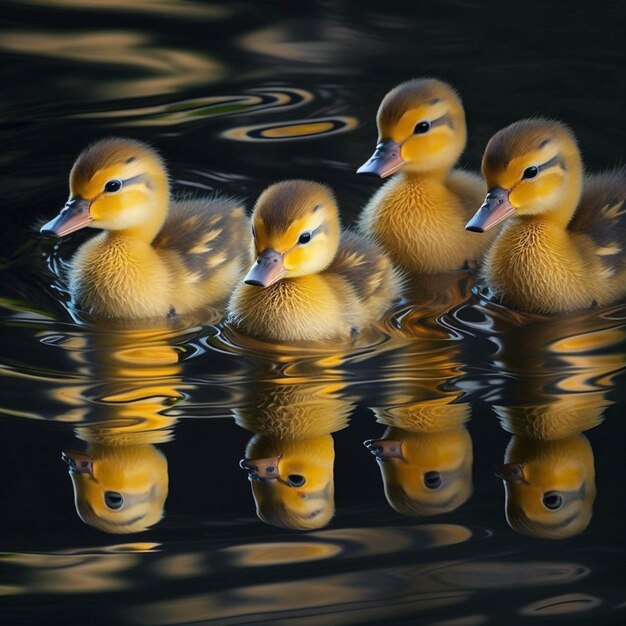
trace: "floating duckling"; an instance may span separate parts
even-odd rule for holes
[[[218,196],[176,201],[171,199],[168,176],[162,158],[148,145],[131,139],[111,138],[93,143],[80,154],[70,173],[70,198],[58,216],[42,227],[41,233],[64,236],[85,227],[101,228],[105,231],[82,245],[72,259],[69,280],[70,291],[75,301],[84,309],[95,316],[126,319],[164,317],[172,313],[184,314],[225,300],[243,269],[248,224],[241,203],[236,199]]]
[[[382,101],[377,116],[379,142],[372,157],[358,169],[356,173],[385,177],[400,171],[372,197],[360,216],[360,228],[384,248],[396,264],[411,273],[437,273],[460,269],[478,259],[490,239],[489,235],[473,241],[463,227],[486,191],[479,176],[453,168],[464,149],[466,142],[466,127],[463,106],[456,92],[444,82],[433,79],[416,79],[400,84],[389,92]]]
[[[507,219],[506,223],[485,258],[483,279],[492,292],[509,307],[539,313],[558,313],[611,304],[626,295],[626,256],[623,243],[626,239],[626,169],[588,177],[584,182],[581,158],[573,133],[562,123],[539,118],[519,121],[497,132],[488,143],[483,160],[483,172],[489,191],[484,203],[466,226],[469,231],[482,232]]]
[[[337,205],[331,190],[322,184],[301,180],[288,180],[270,186],[259,197],[252,215],[255,262],[241,285],[237,287],[229,303],[229,317],[232,324],[247,335],[273,342],[329,339],[349,337],[354,330],[368,326],[380,317],[400,292],[401,278],[385,254],[375,245],[363,237],[351,232],[341,233]]]
[[[257,392],[249,408],[238,409],[234,412],[237,424],[256,433],[246,447],[246,456],[240,466],[248,472],[259,518],[269,524],[281,527],[303,530],[322,528],[328,524],[334,515],[334,442],[330,433],[345,428],[353,403],[339,394],[342,384],[304,384],[284,382],[262,386]]]

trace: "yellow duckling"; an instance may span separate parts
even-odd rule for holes
[[[361,236],[350,232],[341,233],[337,204],[330,189],[319,183],[300,180],[289,180],[272,185],[263,192],[257,202],[252,216],[255,262],[241,285],[237,287],[229,303],[230,321],[242,332],[260,339],[274,342],[330,339],[349,336],[353,331],[369,325],[380,317],[400,292],[400,278],[387,257],[378,247]]]
[[[453,169],[466,145],[466,127],[463,106],[456,92],[446,83],[433,79],[418,79],[402,83],[389,92],[382,101],[377,116],[379,142],[372,157],[359,169],[357,173],[385,177],[400,171],[371,198],[360,217],[360,228],[387,251],[395,263],[409,272],[436,273],[459,269],[479,257],[490,237],[472,240],[464,229],[466,221],[486,191],[479,176]]]
[[[515,123],[497,132],[488,143],[483,160],[483,172],[489,191],[484,203],[467,225],[468,230],[482,232],[509,218],[486,256],[483,274],[485,282],[497,297],[513,308],[542,313],[554,313],[607,305],[621,298],[626,292],[626,258],[623,243],[626,237],[626,212],[623,207],[626,194],[626,173],[624,169],[587,178],[583,187],[583,171],[580,153],[572,132],[562,123],[544,119],[527,119]]]
[[[267,523],[280,527],[304,530],[321,528],[327,525],[334,515],[334,441],[330,433],[344,428],[353,405],[351,401],[338,395],[343,383],[322,385],[318,384],[285,383],[266,385],[259,390],[249,408],[236,409],[235,416],[238,425],[255,432],[246,449],[246,457],[239,465],[248,472],[259,518]]]
[[[248,227],[243,208],[238,200],[223,197],[201,198],[176,201],[171,200],[168,176],[162,158],[148,145],[131,139],[111,138],[95,142],[80,154],[70,173],[70,198],[58,216],[42,227],[41,233],[63,236],[85,227],[102,228],[104,232],[84,243],[72,259],[69,280],[72,297],[82,308],[96,316],[114,318],[139,318],[164,317],[173,312],[183,314],[225,299],[243,269],[245,250],[243,243]]]

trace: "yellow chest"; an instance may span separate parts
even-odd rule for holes
[[[317,340],[337,337],[349,337],[353,326],[357,326],[359,321],[357,315],[345,300],[339,297],[343,286],[340,278],[328,275],[313,275],[297,278],[281,280],[267,288],[263,288],[242,284],[235,291],[229,305],[230,321],[244,333],[264,340],[279,341]]]
[[[72,261],[72,268],[70,272],[70,286],[73,296],[83,308],[96,315],[111,317],[160,317],[168,314],[170,307],[171,278],[168,268],[152,247],[148,244],[127,239],[110,237],[105,232],[82,245]]]
[[[364,210],[361,220],[361,228],[383,246],[397,264],[409,271],[430,273],[459,269],[466,260],[474,258],[480,239],[465,231],[466,218],[462,203],[458,197],[439,180],[402,175],[395,177],[376,193]]]
[[[592,298],[587,280],[588,268],[566,231],[541,220],[517,220],[507,225],[488,253],[485,262],[484,275],[490,288],[508,305],[524,310],[547,313],[584,308],[591,305]]]

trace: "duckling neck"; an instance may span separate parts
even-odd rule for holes
[[[437,184],[444,184],[447,178],[451,168],[440,168],[426,171],[422,170],[415,170],[405,167],[401,173],[405,178],[407,182],[415,182],[422,181],[427,183],[429,182]]]
[[[563,229],[566,229],[577,209],[582,193],[583,180],[582,163],[579,155],[576,153],[568,155],[567,162],[567,167],[569,174],[569,180],[567,185],[566,192],[561,202],[552,210],[541,214],[537,217],[543,221]]]
[[[157,187],[153,201],[149,209],[149,217],[140,223],[128,228],[110,231],[112,236],[141,241],[150,245],[162,228],[167,216],[170,202],[169,197],[169,187],[166,181],[158,183],[154,183]]]

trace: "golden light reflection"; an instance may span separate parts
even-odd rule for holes
[[[168,491],[168,466],[166,456],[154,445],[171,440],[176,419],[162,412],[183,397],[178,351],[170,344],[171,329],[145,329],[134,331],[101,330],[83,334],[81,343],[74,340],[56,342],[59,347],[66,348],[71,358],[84,365],[85,374],[96,383],[92,385],[56,387],[50,395],[70,405],[73,419],[78,417],[79,406],[82,413],[75,429],[76,437],[86,443],[85,451],[66,450],[62,455],[68,466],[74,490],[76,511],[83,522],[109,533],[124,534],[144,531],[161,520]]]
[[[382,475],[386,498],[391,506],[401,514],[420,517],[443,514],[454,510],[466,502],[472,492],[472,471],[473,455],[471,438],[465,424],[470,415],[470,408],[461,389],[454,385],[453,380],[460,375],[459,348],[456,342],[442,342],[442,347],[429,353],[407,350],[398,352],[392,370],[405,373],[401,378],[391,378],[387,383],[383,380],[382,406],[372,407],[378,422],[388,426],[382,437],[365,441],[365,445],[376,458]]]
[[[133,31],[108,31],[76,32],[3,30],[0,34],[0,50],[9,53],[83,63],[102,67],[97,80],[91,80],[82,89],[88,89],[88,94],[104,100],[139,97],[177,92],[184,88],[216,81],[224,76],[225,69],[206,54],[159,47],[155,46],[149,36]],[[110,66],[111,74],[107,76],[105,66]],[[76,90],[80,91],[81,87],[77,85]]]
[[[131,3],[124,0],[88,0],[82,3],[75,0],[13,0],[21,4],[26,5],[76,10],[77,8],[88,11],[106,11],[140,13],[168,16],[177,18],[188,17],[188,18],[223,19],[231,15],[232,11],[225,6],[213,3],[197,2],[190,0],[135,0]]]
[[[285,379],[255,385],[248,397],[246,406],[233,410],[237,425],[255,433],[247,446],[241,465],[247,472],[250,480],[258,517],[267,523],[281,527],[303,530],[309,530],[326,526],[334,515],[334,443],[331,433],[344,428],[353,406],[351,401],[341,395],[342,385],[335,382],[326,385],[320,384],[292,383]]]
[[[264,124],[248,126],[232,129],[222,133],[222,137],[238,141],[267,142],[275,142],[316,138],[350,131],[356,128],[359,123],[358,118],[346,116],[315,118],[303,120],[294,120],[277,124]]]
[[[590,314],[557,320],[536,321],[532,319],[498,335],[496,362],[504,374],[502,391],[494,408],[504,429],[513,434],[505,453],[504,464],[497,472],[504,482],[506,500],[505,507],[507,522],[516,532],[547,539],[565,539],[579,534],[586,529],[591,521],[596,490],[593,448],[583,432],[601,423],[605,409],[612,404],[610,393],[619,374],[623,373],[626,362],[626,331],[614,320]]]
[[[99,112],[77,113],[72,117],[86,119],[106,119],[121,125],[150,126],[163,126],[178,125],[210,118],[224,117],[244,114],[249,115],[277,109],[283,111],[301,106],[312,101],[314,97],[312,93],[302,89],[284,88],[280,90],[251,90],[250,93],[195,98],[155,106]]]

